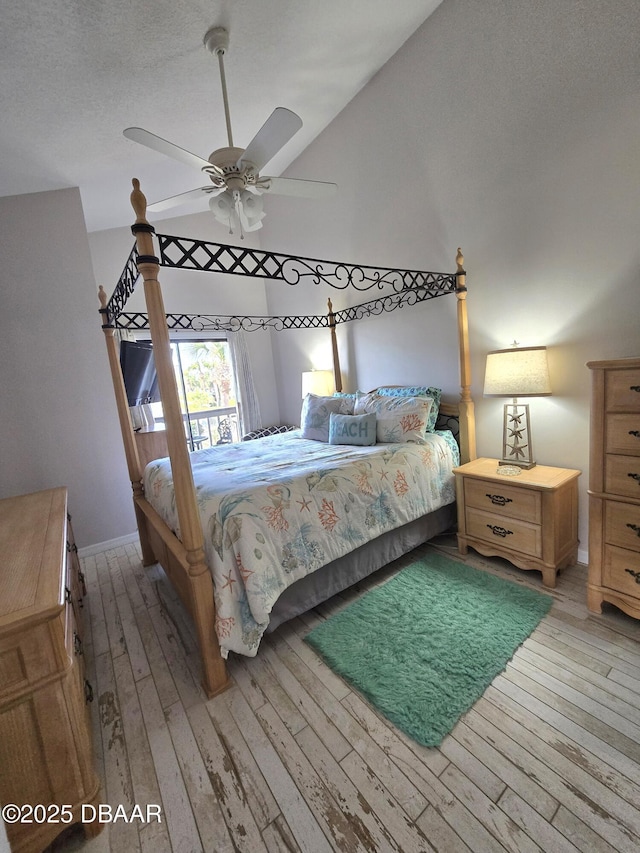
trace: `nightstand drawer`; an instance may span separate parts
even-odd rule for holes
[[[640,457],[607,454],[605,458],[605,490],[606,494],[628,496],[640,499]]]
[[[620,454],[640,456],[640,415],[628,414],[624,415],[607,415],[606,436],[606,452],[610,454]]]
[[[506,517],[504,513],[488,512],[471,507],[467,507],[466,516],[466,529],[469,536],[484,540],[500,547],[508,548],[509,550],[536,557],[542,557],[542,530],[540,526],[513,518]]]
[[[605,543],[640,552],[640,507],[608,500],[605,505]]]
[[[618,370],[612,370],[606,374],[606,410],[610,412],[640,412],[640,370],[636,368]]]
[[[640,593],[640,553],[612,546],[606,545],[604,551],[603,583],[606,587],[637,597]]]
[[[541,524],[541,497],[540,492],[515,487],[493,481],[467,479],[465,483],[465,502],[467,506],[489,511],[494,515],[504,516],[524,520],[533,524]]]

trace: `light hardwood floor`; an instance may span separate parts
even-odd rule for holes
[[[135,546],[105,552],[83,561],[89,589],[85,610],[90,641],[87,657],[96,698],[93,704],[94,737],[105,802],[115,806],[161,805],[161,821],[108,824],[100,837],[85,843],[76,830],[54,845],[55,851],[81,850],[85,853],[144,851],[177,853],[239,851],[440,851],[485,853],[538,851],[600,853],[640,851],[640,624],[609,606],[601,617],[586,610],[586,568],[578,565],[560,573],[552,610],[486,692],[437,749],[424,749],[396,730],[321,662],[302,639],[307,629],[375,583],[384,582],[405,563],[398,561],[352,592],[280,628],[264,642],[256,659],[235,659],[229,664],[234,687],[208,702],[199,688],[198,661],[191,627],[158,566],[144,570]],[[469,553],[465,562],[541,590],[541,574],[513,569],[506,562]],[[457,557],[454,537],[440,537],[435,547]]]

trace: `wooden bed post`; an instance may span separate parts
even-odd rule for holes
[[[476,459],[476,443],[474,405],[471,395],[471,377],[466,296],[467,292],[466,281],[466,275],[462,251],[459,247],[456,258],[457,268],[456,276],[457,280],[456,292],[457,302],[457,314],[461,395],[459,405],[460,415],[459,419],[461,459],[463,463]]]
[[[132,230],[136,238],[138,253],[138,269],[143,277],[145,298],[166,428],[167,442],[173,478],[177,513],[180,526],[180,538],[184,546],[189,567],[191,610],[197,631],[203,665],[203,686],[208,698],[227,688],[230,684],[215,632],[215,613],[212,576],[205,559],[203,532],[196,499],[195,490],[172,360],[165,308],[158,278],[159,260],[154,254],[152,235],[155,231],[146,219],[146,201],[137,179],[132,179],[134,189],[131,195],[131,203],[137,218]]]
[[[342,392],[342,381],[338,350],[336,334],[336,330],[335,315],[332,309],[332,304],[331,299],[328,299],[328,319],[331,338],[335,392]]]
[[[124,446],[128,471],[133,493],[134,507],[141,545],[143,565],[152,565],[156,560],[149,542],[145,517],[135,499],[143,497],[142,470],[134,434],[119,357],[119,348],[115,338],[115,329],[107,312],[107,295],[101,285],[98,294],[101,306],[100,311],[104,320],[102,328],[104,333],[119,420]]]

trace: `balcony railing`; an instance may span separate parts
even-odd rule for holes
[[[212,409],[189,413],[188,422],[187,415],[183,413],[183,420],[185,427],[185,434],[190,450],[197,450],[211,447],[221,444],[237,442],[240,438],[237,408],[236,406]],[[156,418],[156,424],[164,424],[164,418]]]

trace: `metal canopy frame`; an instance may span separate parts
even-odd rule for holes
[[[277,316],[189,314],[167,314],[167,325],[170,330],[213,331],[241,331],[327,328],[354,320],[390,312],[400,307],[413,305],[444,295],[459,292],[458,277],[465,275],[463,270],[447,273],[375,267],[333,262],[179,237],[157,234],[159,252],[157,260],[161,267],[228,274],[282,281],[291,286],[307,282],[316,285],[324,284],[336,290],[354,289],[361,292],[387,289],[391,291],[357,305],[348,307],[332,314]],[[148,314],[141,312],[127,313],[124,309],[135,288],[140,275],[138,271],[139,256],[135,244],[104,312],[105,327],[141,330],[149,328]]]

